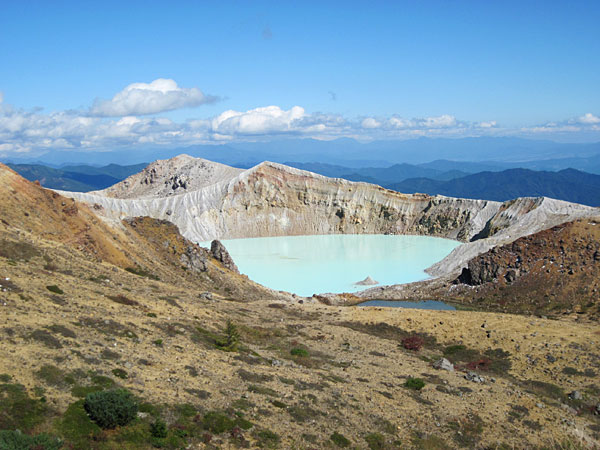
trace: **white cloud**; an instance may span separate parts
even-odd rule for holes
[[[103,100],[97,99],[89,110],[89,115],[101,117],[112,117],[155,114],[182,108],[198,106],[202,104],[215,102],[219,98],[212,96],[207,96],[200,90],[196,88],[180,88],[174,80],[161,78],[148,83],[134,83],[127,86],[110,100]]]
[[[253,135],[276,134],[297,131],[299,127],[299,121],[306,115],[303,107],[295,106],[286,111],[277,106],[267,106],[243,112],[228,110],[211,120],[211,130],[216,133],[226,135]]]
[[[308,113],[298,105],[286,110],[278,106],[267,106],[244,111],[227,110],[214,117],[191,119],[184,122],[175,122],[167,118],[130,114],[109,118],[90,115],[82,112],[74,111],[44,113],[40,110],[24,110],[0,102],[0,156],[25,152],[40,153],[51,149],[94,150],[134,149],[138,147],[159,146],[174,148],[180,146],[216,142],[230,142],[266,139],[273,136],[287,135],[326,139],[349,137],[360,139],[405,139],[421,136],[442,137],[489,136],[562,136],[585,132],[600,136],[600,118],[590,113],[567,120],[542,124],[527,128],[511,129],[501,127],[495,121],[477,122],[462,121],[450,115],[406,119],[401,116],[348,118],[338,114]]]
[[[381,126],[381,122],[380,122],[373,118],[369,117],[367,118],[366,118],[361,122],[361,126],[364,128],[369,129],[373,129],[378,128]]]
[[[583,124],[600,124],[600,117],[596,116],[591,113],[587,113],[582,116],[578,118],[578,121]]]
[[[454,126],[458,123],[455,117],[450,115],[441,115],[443,116],[425,118],[423,124],[428,128],[445,128]]]

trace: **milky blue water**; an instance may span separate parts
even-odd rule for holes
[[[424,236],[368,235],[337,235],[291,236],[222,240],[240,271],[252,280],[273,289],[291,292],[303,296],[310,296],[314,294],[352,292],[365,289],[372,286],[358,286],[353,284],[369,276],[384,285],[412,282],[429,278],[424,270],[445,257],[461,243],[451,240]],[[200,244],[210,247],[210,243]]]
[[[396,307],[403,308],[423,309],[432,310],[457,310],[454,306],[445,303],[441,301],[430,300],[418,301],[397,301],[375,300],[364,302],[357,305],[358,306]]]

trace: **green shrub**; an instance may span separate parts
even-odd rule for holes
[[[308,351],[306,349],[300,348],[293,348],[290,350],[290,354],[294,356],[304,357],[308,357],[309,355]]]
[[[266,429],[256,432],[255,436],[258,440],[261,448],[263,447],[270,448],[279,448],[278,445],[280,440],[280,436],[276,433]]]
[[[163,340],[161,339],[156,339],[158,340],[154,340],[153,343],[155,345],[161,347],[163,346]]]
[[[117,369],[113,369],[112,372],[115,376],[122,379],[126,379],[128,378],[128,374],[125,370],[120,368],[115,368]]]
[[[236,325],[228,319],[224,333],[224,338],[217,341],[217,346],[223,350],[228,351],[236,351],[240,340],[240,336],[239,331]]]
[[[418,378],[409,377],[406,381],[404,385],[405,387],[410,389],[419,391],[425,386],[425,382],[422,379]]]
[[[203,422],[204,428],[216,434],[220,434],[230,430],[235,426],[235,422],[225,414],[216,411],[212,411],[204,414]]]
[[[132,394],[126,390],[122,389],[117,390],[101,391],[88,394],[85,399],[84,407],[89,416],[93,420],[101,427],[107,429],[115,428],[117,426],[124,426],[131,422],[137,415],[138,406]]]
[[[167,436],[167,427],[165,422],[158,418],[155,422],[151,423],[150,428],[150,430],[152,437],[159,438],[166,438]]]
[[[45,288],[51,292],[62,295],[65,292],[56,285],[50,285]]]
[[[48,407],[45,402],[36,399],[30,398],[24,386],[19,384],[0,384],[0,429],[18,429],[25,432],[29,431],[42,422],[46,418],[48,411]]]
[[[367,443],[370,450],[381,450],[385,449],[385,439],[383,435],[379,433],[370,433],[365,436],[365,440]]]
[[[31,449],[50,450],[59,450],[62,446],[62,442],[56,438],[46,434],[41,434],[34,436],[24,434],[17,430],[0,430],[0,449],[5,450],[27,450]]]
[[[350,446],[350,442],[346,437],[341,434],[337,432],[336,432],[331,435],[330,440],[337,446],[341,448],[345,448]]]

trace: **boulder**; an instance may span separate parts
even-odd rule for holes
[[[454,372],[454,367],[452,363],[448,360],[445,358],[441,358],[434,363],[433,366],[435,369],[444,370],[451,372]]]
[[[223,266],[232,271],[236,273],[240,273],[236,265],[227,250],[219,240],[213,240],[211,244],[211,253],[214,258],[220,262]]]
[[[186,267],[191,270],[195,272],[205,272],[207,269],[207,259],[205,253],[201,250],[192,246],[187,246],[185,253],[181,254],[180,258],[180,262]]]
[[[369,276],[367,276],[364,280],[354,283],[355,285],[366,286],[375,285],[379,284],[379,282],[374,280]]]
[[[485,378],[479,375],[475,372],[469,371],[464,376],[464,378],[470,381],[477,383],[483,383],[485,382]]]

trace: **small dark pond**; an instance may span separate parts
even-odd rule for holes
[[[359,306],[391,307],[420,309],[435,310],[457,310],[454,306],[445,303],[441,301],[430,300],[418,301],[398,301],[376,300],[370,300],[356,305]]]

